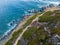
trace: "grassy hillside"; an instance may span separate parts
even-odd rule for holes
[[[31,27],[28,28],[28,30],[24,33],[23,38],[24,41],[26,42],[24,43],[25,45],[57,45],[58,42],[60,41],[60,38],[56,36],[57,35],[60,36],[60,11],[53,11],[53,12],[49,11],[45,13],[44,15],[39,17],[38,21],[36,22],[35,20],[35,23],[37,23],[37,25],[33,23],[34,25],[32,25]],[[37,22],[39,22],[39,25],[38,24]],[[24,42],[20,40],[21,42]],[[39,28],[37,28],[39,26]],[[22,43],[20,45],[22,45]],[[27,43],[27,44],[25,44],[25,43]],[[58,38],[56,39],[56,38]],[[36,25],[36,26],[35,25]],[[38,25],[38,26],[37,26]],[[40,26],[39,25],[40,25]],[[55,36],[56,36],[56,37]]]
[[[58,43],[59,41],[60,43],[60,11],[56,11],[58,10],[52,12],[50,11],[49,11],[44,14],[38,18],[39,19],[35,21],[31,24],[32,21],[34,19],[38,16],[36,15],[40,15],[40,12],[39,14],[35,14],[34,16],[27,20],[25,24],[23,25],[23,29],[20,29],[22,30],[27,26],[30,24],[32,25],[30,26],[32,27],[29,27],[25,33],[23,35],[21,39],[22,40],[19,40],[17,45],[57,45]],[[15,41],[16,38],[14,38],[20,36],[17,34],[20,34],[20,31],[18,31],[14,33],[13,36],[5,45],[13,45],[14,42],[11,41]],[[23,31],[21,31],[21,32],[22,32]]]

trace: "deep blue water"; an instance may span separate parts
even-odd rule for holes
[[[42,1],[38,2],[34,2],[32,1],[28,2],[24,1],[3,1],[1,2],[0,3],[0,37],[1,37],[6,34],[8,33],[5,33],[13,28],[11,27],[15,28],[13,27],[17,25],[16,24],[20,21],[18,20],[21,20],[24,15],[26,11],[34,9],[38,10],[39,9],[41,8],[39,7],[46,6],[49,4],[47,3]],[[16,22],[16,23],[12,25],[14,26],[9,26],[8,24],[13,21],[14,19]],[[2,4],[2,2],[3,2],[3,3]],[[39,5],[41,6],[38,6]]]

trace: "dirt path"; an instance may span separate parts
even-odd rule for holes
[[[49,11],[60,10],[60,7],[53,7],[49,8],[47,8],[43,11]]]
[[[27,31],[28,27],[32,26],[30,25],[32,24],[28,25],[25,29],[24,28],[22,32],[16,40],[14,44],[15,45],[17,45],[18,42],[21,38],[23,34]],[[32,20],[31,24],[32,23],[37,20],[39,19],[37,18],[41,16],[46,12],[42,13],[43,14],[39,15],[33,20]]]

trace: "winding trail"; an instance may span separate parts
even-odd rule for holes
[[[24,29],[23,30],[21,34],[20,34],[13,45],[17,45],[18,42],[21,38],[23,34],[27,31],[28,27],[31,27],[31,24],[30,24]],[[39,15],[34,19],[33,19],[31,23],[32,23],[37,20],[39,20],[37,19],[45,13],[47,12],[45,12]]]

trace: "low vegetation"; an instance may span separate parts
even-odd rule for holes
[[[35,27],[32,27],[28,28],[28,30],[23,34],[23,38],[26,40],[32,37],[32,35],[36,32],[37,28]]]
[[[8,40],[8,43],[7,41],[5,45],[13,45],[13,43],[14,43],[16,39],[22,31],[22,29],[18,29],[20,30],[14,32],[10,40]]]
[[[17,44],[17,45],[21,45],[20,40],[19,40]]]
[[[19,35],[25,27],[29,25],[34,18],[36,18],[37,15],[42,13],[36,13],[36,14],[29,18],[23,26],[22,28],[17,31],[14,32],[10,40],[8,42],[7,41],[5,45],[13,45],[13,44]]]
[[[39,15],[42,14],[40,12],[33,15],[33,16],[29,18],[23,26],[23,28],[24,28],[29,25],[32,21],[34,19]]]
[[[34,26],[29,27],[25,33],[23,35],[23,40],[26,42],[28,39],[27,45],[53,45],[57,44],[57,41],[54,41],[54,40],[57,40],[55,39],[56,37],[54,37],[54,36],[55,34],[60,35],[60,12],[55,11],[53,12],[49,11],[42,16],[40,16],[38,22],[41,23],[40,27],[38,28]],[[57,39],[59,42],[60,40],[60,39]],[[55,38],[53,40],[52,39],[53,37]],[[49,41],[52,41],[54,42],[53,43],[51,42]],[[43,28],[47,27],[46,28],[46,29]]]
[[[57,37],[57,40],[56,40],[56,37],[55,36],[57,34],[58,36],[60,36],[60,11],[53,11],[52,13],[51,11],[46,12],[46,13],[39,17],[39,19],[37,21],[38,22],[35,27],[34,25],[31,25],[31,27],[28,28],[27,31],[23,34],[22,38],[24,40],[25,43],[23,43],[24,45],[54,45],[57,44],[57,42],[60,42],[60,39]],[[37,15],[39,15],[40,13],[34,15],[26,21],[26,23],[23,25],[23,29],[20,29],[23,30],[25,27],[28,26],[29,24],[31,24],[32,20],[35,19],[37,17]],[[18,34],[20,34],[20,31],[17,31],[17,33],[13,34],[13,38],[10,39],[13,44],[12,40],[14,40],[15,41],[16,38],[18,37]],[[22,44],[21,42],[24,42],[20,40],[19,40],[17,45],[21,45]],[[13,45],[10,43],[10,41],[7,42],[6,45]],[[39,28],[37,28],[37,25],[39,25]],[[38,23],[40,23],[38,24]],[[17,34],[17,33],[19,33]],[[57,40],[59,40],[57,41]],[[36,21],[35,22],[36,22]],[[34,23],[34,22],[33,22]],[[16,38],[15,38],[16,37]],[[14,38],[15,38],[15,39]],[[55,40],[56,40],[56,41]],[[25,44],[26,43],[26,44]]]

